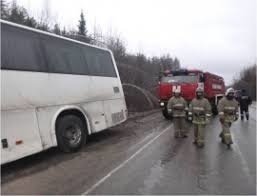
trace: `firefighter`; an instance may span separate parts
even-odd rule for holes
[[[172,114],[174,125],[175,130],[174,135],[175,138],[180,138],[178,137],[186,138],[187,136],[184,126],[185,124],[185,118],[186,116],[185,111],[187,108],[187,104],[183,97],[181,97],[181,90],[178,88],[177,87],[174,91],[174,96],[170,98],[170,99],[167,106],[169,114]]]
[[[231,135],[230,130],[231,124],[238,119],[238,103],[235,99],[235,93],[233,88],[230,88],[226,90],[225,97],[224,97],[220,100],[218,106],[219,116],[222,127],[222,131],[219,136],[221,137],[221,139],[222,143],[226,144],[229,149],[230,147],[230,145],[233,144]]]
[[[246,119],[249,120],[249,106],[252,102],[251,97],[247,95],[246,90],[244,89],[242,89],[241,94],[238,99],[238,101],[240,105],[240,112],[241,120],[244,120],[244,114],[245,112]]]
[[[188,114],[190,118],[192,118],[193,121],[192,121],[194,128],[194,139],[193,144],[195,144],[199,147],[203,147],[204,145],[204,130],[205,126],[210,119],[211,115],[211,106],[208,100],[204,98],[204,93],[203,88],[199,87],[196,90],[196,98],[194,98],[190,104],[189,108],[189,112]]]

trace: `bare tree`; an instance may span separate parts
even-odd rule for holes
[[[61,32],[59,24],[56,23],[54,26],[53,32],[58,35],[61,35]]]
[[[126,55],[126,49],[124,41],[120,39],[122,38],[118,37],[115,37],[111,36],[106,38],[106,44],[108,48],[112,51],[114,55],[116,60],[119,61],[123,61]]]
[[[39,29],[46,31],[50,31],[50,29],[51,23],[50,25],[51,17],[51,13],[49,4],[50,4],[49,0],[45,0],[43,1],[44,3],[43,10],[41,12],[40,20],[38,26]]]
[[[238,78],[234,79],[233,87],[236,89],[245,89],[249,94],[252,98],[256,100],[256,64],[251,66],[250,66],[243,69],[240,73]]]
[[[1,19],[7,19],[9,15],[8,12],[8,8],[7,4],[5,0],[2,0],[0,1],[1,5]]]

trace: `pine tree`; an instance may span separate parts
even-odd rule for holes
[[[9,20],[16,23],[21,24],[25,24],[26,19],[28,15],[26,9],[17,5],[15,0],[14,2],[13,0],[12,6],[10,12],[10,16],[8,17],[8,21]]]
[[[67,35],[66,28],[64,27],[61,33],[62,36],[66,36]]]
[[[142,53],[138,52],[136,56],[137,65],[142,68],[143,66],[144,65],[145,65],[147,61],[146,56]]]
[[[180,61],[176,58],[178,57],[175,57],[174,62],[173,64],[174,68],[180,68]]]
[[[34,17],[32,17],[28,16],[25,21],[25,25],[30,27],[37,28],[38,25],[37,22]]]
[[[8,18],[8,14],[7,7],[5,0],[2,0],[0,1],[1,5],[1,19],[7,19]]]
[[[58,35],[62,34],[61,33],[61,31],[59,25],[56,23],[54,26],[53,32]]]
[[[78,28],[78,34],[81,35],[86,36],[87,34],[86,25],[86,21],[85,20],[83,11],[81,11],[79,23]]]

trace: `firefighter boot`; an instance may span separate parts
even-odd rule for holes
[[[224,135],[223,137],[223,133],[222,131],[219,135],[220,139],[221,137],[221,141],[224,145],[225,144]]]
[[[189,137],[185,134],[184,133],[182,137],[184,138],[186,138]]]
[[[203,141],[199,141],[198,139],[197,144],[198,149],[199,148],[203,148],[204,146],[204,142]]]
[[[182,128],[181,130],[181,134],[182,138],[187,138],[188,137],[187,134],[186,130]]]
[[[232,138],[230,133],[225,133],[224,136],[224,141],[228,148],[229,149],[231,144],[233,144]]]
[[[179,135],[180,137],[179,131],[175,130],[174,135],[175,138],[179,138]]]

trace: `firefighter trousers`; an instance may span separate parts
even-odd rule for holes
[[[220,133],[220,137],[221,137],[223,142],[226,144],[230,144],[234,143],[232,141],[232,137],[230,131],[231,123],[229,122],[223,122],[222,125],[222,132]]]
[[[196,144],[202,146],[200,145],[204,145],[204,131],[205,125],[203,124],[196,124],[192,125],[194,126],[194,141]]]
[[[186,136],[185,123],[185,117],[174,117],[173,120],[175,132],[174,130],[174,137],[182,137]]]

